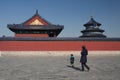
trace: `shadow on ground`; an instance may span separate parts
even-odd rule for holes
[[[65,65],[68,67],[79,71],[83,71],[78,67],[68,65]]]

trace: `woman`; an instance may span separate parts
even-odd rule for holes
[[[88,67],[86,63],[87,63],[87,58],[88,52],[85,46],[82,46],[81,56],[80,63],[81,61],[82,71],[84,71],[84,67],[86,67],[88,70],[88,72],[90,68]]]

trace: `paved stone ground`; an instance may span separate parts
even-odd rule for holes
[[[95,55],[89,55],[88,58],[88,64],[90,67],[91,68],[89,72],[87,71],[83,71],[85,72],[80,71],[81,65],[80,67],[79,58],[80,57],[79,55],[75,55],[75,68],[70,67],[69,61],[69,57],[68,55],[62,56],[43,56],[39,57],[35,56],[31,57],[33,56],[19,57],[21,56],[1,56],[0,59],[0,80],[120,80],[120,54],[112,55],[97,55],[93,54]]]

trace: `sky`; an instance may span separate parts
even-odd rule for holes
[[[103,25],[100,26],[100,28],[106,31],[102,34],[104,34],[108,37],[120,37],[120,0],[0,0],[0,36],[4,36],[2,35],[9,36],[14,36],[14,33],[7,28],[7,24],[20,24],[32,17],[35,13],[37,9],[39,11],[39,15],[46,19],[48,21],[54,24],[64,25],[64,29],[63,30],[59,35],[58,37],[78,37],[82,35],[81,31],[85,29],[85,28],[83,25],[89,21],[92,15],[94,19],[95,20]]]

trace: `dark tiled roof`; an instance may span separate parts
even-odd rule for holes
[[[106,36],[102,34],[84,34],[81,36],[79,37],[83,37],[90,38],[88,37],[93,38],[106,38]]]
[[[50,38],[52,37],[47,38],[43,38],[29,37],[0,37],[0,41],[120,41],[120,38],[101,38],[95,37],[93,38],[89,37],[91,38],[85,37],[87,38],[83,37],[85,38],[71,37],[66,37],[52,38],[54,37]]]
[[[94,26],[95,25],[100,26],[101,24],[97,22],[91,17],[90,21],[83,25],[87,27],[88,26]]]
[[[19,24],[15,24],[11,25],[13,24],[9,24],[6,26],[10,29],[23,30],[23,29],[26,30],[54,30],[59,29],[63,29],[65,28],[61,25],[47,25],[49,26],[45,25],[25,25]]]
[[[92,29],[88,29],[81,31],[82,33],[87,32],[104,32],[104,30],[98,28],[94,28]]]
[[[64,29],[64,26],[60,25],[28,25],[16,24],[10,25],[10,24],[6,26],[12,31],[16,33],[20,33],[21,32],[26,34],[26,30],[28,33],[36,32],[36,31],[40,33],[41,32],[50,32],[51,31],[56,33],[56,36],[58,36],[60,32]],[[37,32],[37,34],[38,34],[38,33]]]

